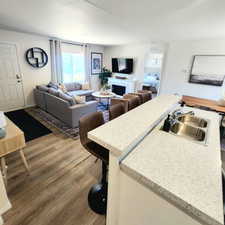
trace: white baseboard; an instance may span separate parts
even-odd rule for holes
[[[28,105],[21,107],[11,109],[8,111],[6,112],[9,112],[19,110],[28,108],[37,106],[34,104],[31,105]]]

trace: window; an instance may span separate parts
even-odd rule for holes
[[[62,47],[62,61],[63,73],[62,77],[63,79],[63,83],[74,82],[84,83],[85,81],[85,55],[82,46],[73,45],[67,44],[63,44]]]

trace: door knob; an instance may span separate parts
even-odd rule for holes
[[[19,83],[21,83],[21,80],[16,81]]]

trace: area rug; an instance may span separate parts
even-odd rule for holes
[[[15,110],[17,111],[8,112],[4,114],[14,123],[24,132],[25,140],[27,142],[45,135],[52,133],[52,131],[47,128],[43,125],[37,120],[26,112],[25,110]]]
[[[71,127],[66,124],[45,111],[39,108],[35,107],[30,109],[26,111],[31,115],[36,118],[44,121],[57,129],[69,137],[74,139],[78,139],[79,137],[79,129],[78,127],[74,128]],[[103,113],[103,116],[106,123],[109,119],[109,114],[108,112],[103,105],[99,104],[97,108],[97,111],[99,111]]]

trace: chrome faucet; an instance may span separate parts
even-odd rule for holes
[[[172,126],[178,122],[178,118],[185,115],[194,115],[194,113],[195,112],[191,111],[185,113],[181,111],[183,110],[179,109],[176,109],[175,111],[168,115],[167,119],[164,122],[163,128],[162,129],[167,132],[169,132]]]
[[[183,110],[179,109],[176,109],[171,115],[172,119],[177,120],[177,118],[178,118],[185,115],[194,115],[194,111],[190,111],[185,113],[181,111]]]

